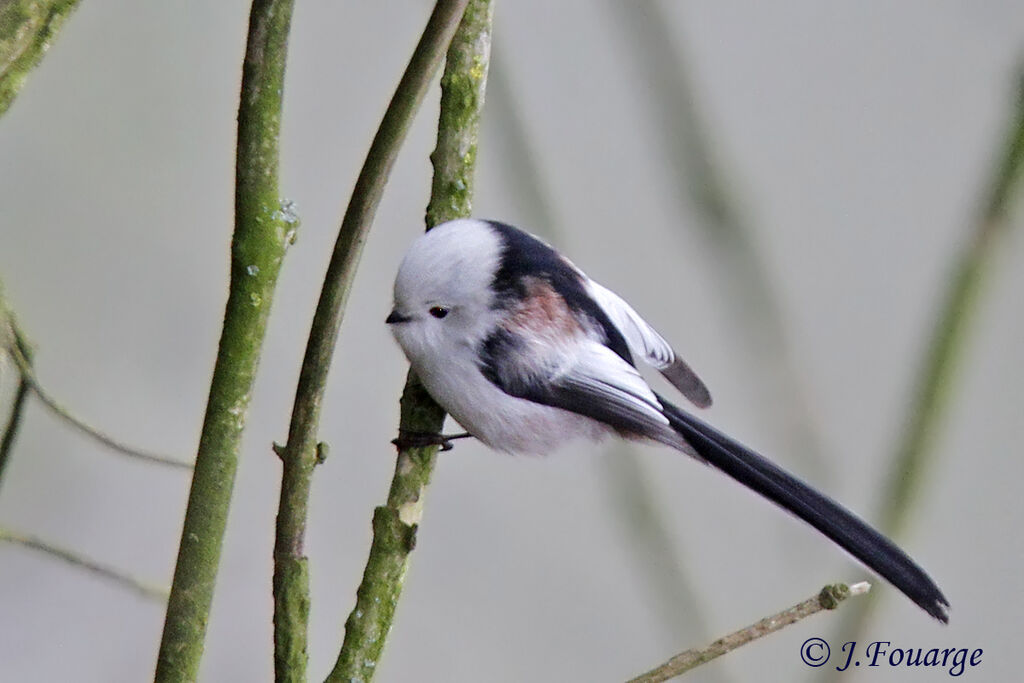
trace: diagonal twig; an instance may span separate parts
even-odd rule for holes
[[[76,552],[55,545],[32,535],[19,533],[0,527],[0,541],[9,543],[32,549],[58,559],[72,566],[83,569],[132,590],[148,600],[166,601],[169,592],[166,587],[139,580],[119,570],[87,558]]]
[[[187,470],[193,469],[191,464],[171,457],[146,451],[130,445],[89,424],[77,416],[64,406],[45,389],[36,376],[33,368],[30,347],[18,328],[10,318],[10,323],[13,340],[7,349],[19,372],[22,382],[53,414],[85,435],[112,450],[123,455],[154,463]]]
[[[749,643],[769,635],[820,611],[836,609],[840,603],[849,597],[867,593],[871,585],[865,581],[849,586],[842,584],[827,585],[817,594],[787,609],[763,619],[747,627],[723,637],[703,648],[690,649],[674,656],[660,666],[632,679],[627,683],[660,683],[682,675],[687,672]]]

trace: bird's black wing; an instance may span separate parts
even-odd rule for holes
[[[481,373],[509,395],[589,417],[615,429],[624,435],[646,437],[688,452],[692,452],[680,435],[670,425],[657,398],[635,368],[599,341],[580,336],[567,345],[535,339],[526,341],[522,336],[500,329],[487,339],[481,349]]]
[[[604,344],[628,364],[634,365],[630,346],[619,327],[612,320],[603,306],[595,300],[588,288],[589,279],[569,261],[551,247],[532,235],[509,225],[495,221],[487,221],[491,228],[497,233],[503,244],[501,260],[492,285],[496,298],[495,305],[500,308],[514,307],[529,296],[529,287],[539,280],[556,293],[565,307],[577,318],[585,321]]]

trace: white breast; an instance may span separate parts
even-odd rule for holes
[[[471,434],[492,448],[512,453],[535,454],[547,454],[573,438],[599,439],[611,433],[611,428],[590,418],[511,396],[489,381],[473,363],[452,361],[441,367],[414,367],[427,390],[441,406]]]

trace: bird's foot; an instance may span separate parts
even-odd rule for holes
[[[439,446],[441,451],[448,451],[453,449],[452,440],[472,437],[470,433],[462,433],[450,435],[399,429],[399,436],[391,441],[400,451],[431,446]]]

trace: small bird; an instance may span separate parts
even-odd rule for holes
[[[712,404],[707,387],[669,344],[620,297],[591,279],[551,247],[530,234],[498,221],[460,218],[437,226],[414,241],[403,259],[394,284],[394,307],[386,321],[425,389],[472,436],[495,449],[512,453],[546,453],[577,437],[595,439],[614,434],[630,439],[651,440],[674,448],[716,468],[810,524],[892,584],[933,617],[946,623],[949,603],[933,580],[900,548],[849,511],[757,453],[671,403],[650,388],[635,366],[636,357],[659,371],[688,400],[701,409]],[[429,435],[437,445],[452,437]]]

